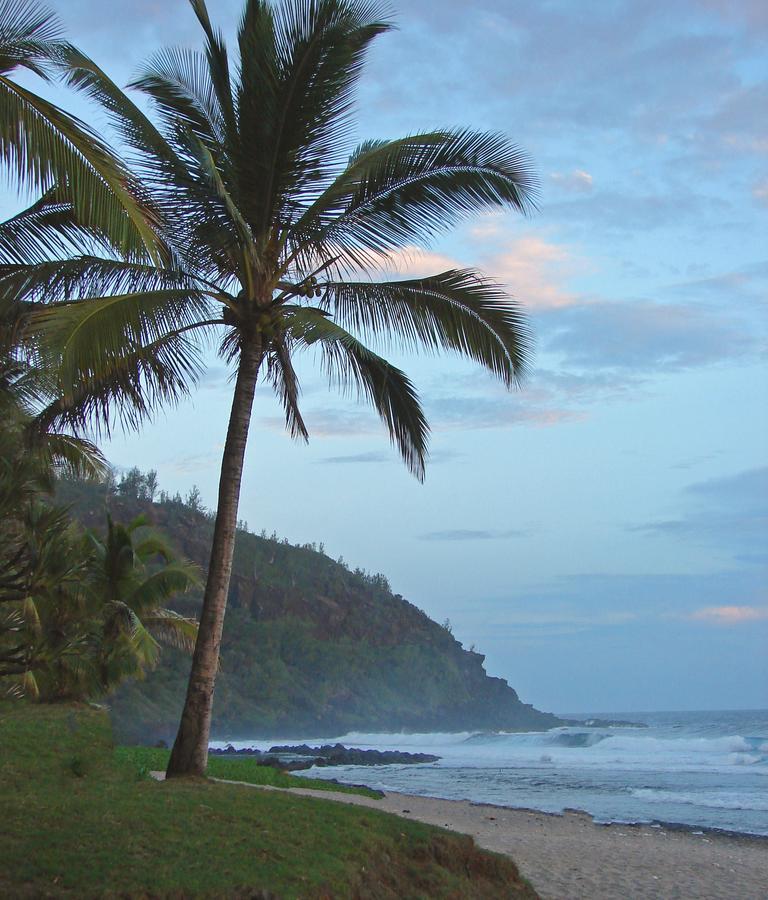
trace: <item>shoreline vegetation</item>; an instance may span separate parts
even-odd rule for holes
[[[3,798],[3,832],[0,859],[0,895],[18,897],[116,896],[133,897],[332,898],[392,900],[399,897],[534,900],[537,896],[508,857],[480,850],[471,838],[373,809],[365,809],[298,794],[191,778],[158,783],[128,754],[114,750],[106,712],[83,705],[61,704],[44,706],[0,701],[0,788]],[[374,804],[380,801],[367,796],[334,793]]]

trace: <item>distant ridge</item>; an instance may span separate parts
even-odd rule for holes
[[[217,684],[212,738],[225,740],[271,737],[325,737],[352,731],[401,731],[540,730],[563,724],[557,717],[524,704],[505,680],[486,675],[483,655],[463,649],[453,635],[391,589],[385,577],[351,570],[312,546],[296,547],[274,537],[259,536],[240,530],[238,534],[222,648],[222,669]],[[212,529],[210,517],[195,502],[164,496],[161,503],[128,494],[108,496],[104,485],[62,480],[56,500],[71,505],[74,516],[88,527],[103,528],[107,502],[114,517],[125,520],[142,513],[169,537],[180,552],[203,567],[207,564]],[[173,737],[184,694],[189,658],[174,650],[164,650],[161,665],[143,681],[126,685],[110,702],[115,730],[122,740],[154,741]],[[197,614],[200,594],[183,596],[171,605],[184,614]]]

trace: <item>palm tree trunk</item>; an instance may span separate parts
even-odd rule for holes
[[[217,509],[209,569],[187,693],[180,724],[167,769],[167,777],[204,774],[206,768],[215,678],[217,673],[222,632],[231,573],[242,471],[258,370],[263,357],[260,342],[252,341],[241,346],[237,378],[221,468]]]

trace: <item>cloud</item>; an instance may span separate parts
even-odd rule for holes
[[[686,511],[675,519],[661,520],[634,526],[630,529],[652,535],[680,538],[714,546],[731,554],[737,561],[752,565],[765,566],[768,561],[764,536],[768,534],[768,467],[743,471],[731,476],[715,478],[689,485],[680,497]]]
[[[382,451],[369,451],[355,454],[339,455],[324,457],[315,462],[322,464],[362,464],[401,463],[395,451],[388,452]],[[429,453],[428,460],[429,465],[441,464],[463,458],[462,454],[449,450],[434,450]]]
[[[373,451],[354,454],[325,457],[319,460],[318,463],[331,464],[351,464],[391,462],[391,455],[384,452]]]
[[[489,598],[473,598],[473,605],[483,609],[487,619],[494,610],[519,609],[535,615],[549,616],[561,623],[578,618],[616,616],[635,620],[639,623],[690,622],[693,614],[702,609],[722,607],[724,595],[729,598],[729,606],[765,609],[765,577],[763,572],[753,569],[725,568],[716,572],[671,574],[660,572],[606,574],[601,572],[561,575],[536,587],[512,590],[504,596]]]
[[[483,268],[495,278],[507,284],[512,294],[532,310],[564,308],[577,302],[578,297],[564,286],[566,276],[585,267],[585,261],[577,259],[568,247],[548,241],[538,235],[529,235],[512,240],[502,252],[484,262]]]
[[[584,170],[575,169],[567,173],[557,172],[550,174],[550,179],[553,184],[565,193],[591,193],[593,189],[593,176]]]
[[[506,612],[500,617],[497,612],[491,624],[494,629],[509,626],[535,629],[539,631],[543,629],[575,628],[582,630],[592,627],[601,627],[622,625],[639,620],[638,614],[630,611],[601,610],[590,613],[580,613],[574,610],[563,609],[550,612],[532,612],[527,610]]]
[[[577,302],[577,296],[565,287],[564,282],[569,275],[584,270],[588,264],[586,259],[580,258],[567,246],[550,241],[537,234],[529,234],[511,240],[507,239],[496,253],[486,254],[480,261],[479,268],[495,280],[507,285],[512,296],[518,299],[530,310],[561,308]],[[421,250],[413,245],[390,257],[385,270],[388,275],[397,278],[416,278],[450,269],[467,267],[467,263],[446,255]],[[470,229],[470,237],[486,244],[491,238],[496,242],[508,235],[503,216],[486,216]]]
[[[535,373],[520,391],[509,392],[481,372],[451,380],[449,395],[444,382],[436,379],[419,393],[433,433],[522,426],[547,427],[582,421],[587,417],[586,407],[593,403],[628,396],[639,396],[641,381],[632,375],[576,374],[559,371],[543,370]],[[386,429],[369,407],[351,404],[346,407],[305,407],[303,413],[312,438],[386,436]],[[349,454],[336,454],[317,461],[328,464],[346,464],[383,463],[397,460],[397,455],[375,450]],[[430,453],[430,464],[440,464],[463,458],[461,454],[445,449],[437,449]],[[279,416],[265,416],[259,420],[264,427],[281,432],[285,430],[285,420]]]
[[[529,536],[531,532],[526,530],[516,529],[498,531],[461,529],[428,532],[419,536],[419,540],[447,542],[461,541],[505,540],[515,538],[523,538]]]
[[[598,226],[603,234],[609,232],[613,235],[632,235],[641,229],[645,232],[677,225],[684,221],[700,223],[708,214],[720,216],[731,210],[731,203],[727,199],[711,196],[681,184],[676,184],[674,190],[670,190],[668,185],[657,191],[638,192],[634,186],[618,189],[607,189],[588,193],[584,192],[576,198],[548,204],[547,214],[563,222],[584,223],[594,228]]]
[[[490,239],[495,239],[505,234],[505,227],[506,217],[504,213],[493,209],[492,211],[481,214],[468,231],[473,240],[486,242]]]
[[[727,19],[744,23],[753,28],[768,28],[768,5],[762,0],[696,0],[703,8],[714,11]]]
[[[683,459],[671,465],[670,468],[676,470],[689,470],[712,460],[715,459],[716,454],[700,454]]]
[[[733,270],[719,273],[702,278],[698,277],[669,285],[666,289],[679,294],[686,294],[696,298],[717,301],[732,301],[736,297],[752,300],[765,299],[768,280],[768,263],[761,262]]]
[[[425,397],[425,405],[428,418],[434,431],[450,430],[460,428],[481,429],[528,425],[539,427],[548,427],[566,422],[579,421],[585,418],[583,411],[558,407],[526,399],[524,394],[505,394],[496,396],[491,392],[484,395],[473,396]]]
[[[161,465],[164,471],[171,471],[181,474],[187,474],[198,473],[202,470],[209,471],[211,467],[219,464],[221,457],[221,449],[215,451],[205,452],[181,456],[175,455],[161,461]]]
[[[414,245],[409,245],[404,247],[399,251],[388,256],[385,268],[386,273],[398,279],[415,278],[436,274],[450,269],[461,268],[461,264],[451,257],[446,255],[425,250]],[[374,278],[378,278],[381,273],[372,273]]]
[[[755,184],[752,191],[752,195],[754,198],[760,205],[768,207],[768,178]]]
[[[593,369],[603,367],[653,373],[663,370],[668,371],[709,364],[744,355],[755,348],[755,341],[748,327],[739,320],[698,305],[690,304],[658,303],[647,300],[608,301],[595,300],[574,305],[543,321],[545,350],[560,354],[565,364]]]
[[[353,405],[348,408],[321,407],[303,409],[303,416],[311,437],[330,437],[384,434],[384,427],[374,413],[366,407]],[[285,432],[285,418],[278,416],[265,416],[260,419],[260,423],[271,430]]]
[[[703,621],[717,625],[729,626],[764,620],[768,620],[768,607],[736,606],[715,606],[702,608],[692,613],[689,618],[693,620]]]

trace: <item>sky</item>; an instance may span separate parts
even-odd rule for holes
[[[333,395],[308,364],[301,369],[304,413],[312,435],[308,446],[292,442],[266,385],[257,395],[239,514],[253,531],[274,531],[294,542],[323,542],[329,555],[388,577],[394,589],[439,621],[450,620],[455,638],[485,654],[488,673],[507,678],[526,702],[557,712],[768,707],[768,439],[766,358],[768,275],[768,7],[763,0],[634,0],[483,2],[410,0],[394,10],[398,30],[379,39],[372,50],[358,95],[359,138],[389,138],[446,125],[503,132],[530,154],[540,178],[539,209],[530,217],[493,213],[473,219],[427,249],[409,248],[396,263],[401,276],[473,265],[503,283],[528,312],[536,343],[533,372],[521,391],[507,392],[474,366],[451,357],[389,355],[416,381],[432,426],[432,453],[424,485],[407,473],[375,416],[353,399]],[[232,384],[216,358],[192,399],[134,435],[117,435],[103,448],[116,467],[156,468],[162,489],[185,492],[197,484],[207,505],[213,506]],[[72,39],[124,85],[145,57],[166,44],[200,45],[197,24],[184,0],[61,0],[54,4]],[[236,26],[239,2],[210,0],[211,14],[228,35]],[[103,117],[81,99],[59,92],[56,100],[102,129]]]

